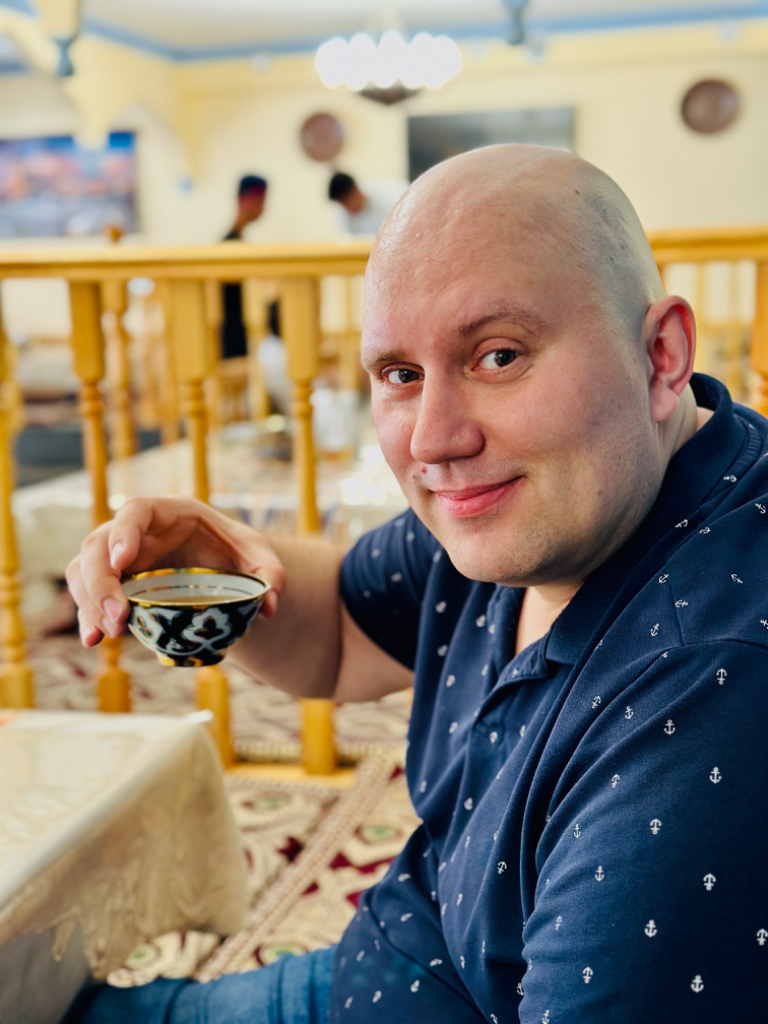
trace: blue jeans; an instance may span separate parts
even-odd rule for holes
[[[123,989],[104,985],[94,986],[82,992],[62,1024],[327,1024],[332,972],[336,946],[295,957],[286,955],[272,965],[244,973],[227,975],[206,984],[186,979],[159,979],[144,986]]]

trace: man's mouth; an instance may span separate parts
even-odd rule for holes
[[[444,512],[451,518],[467,518],[478,517],[488,513],[509,495],[523,477],[517,477],[512,479],[498,483],[487,484],[459,490],[434,490],[433,492]]]

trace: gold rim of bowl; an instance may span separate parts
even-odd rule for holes
[[[183,607],[203,608],[221,604],[233,605],[249,603],[254,600],[262,600],[271,589],[271,585],[263,577],[239,571],[196,567],[186,567],[182,568],[165,568],[145,571],[131,575],[122,580],[122,584],[135,580],[172,575],[193,574],[223,575],[240,577],[259,582],[265,589],[261,595],[253,595],[245,597],[219,598],[215,600],[202,600],[199,606],[187,601],[183,602]],[[159,600],[130,596],[126,594],[126,598],[130,604],[137,605],[141,607],[180,607],[179,601],[171,600]]]

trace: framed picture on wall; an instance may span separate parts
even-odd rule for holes
[[[102,234],[110,225],[124,233],[137,231],[136,202],[136,150],[134,133],[116,132],[111,134],[101,149],[90,149],[80,146],[71,136],[6,140],[0,140],[0,238],[65,236],[84,237]]]
[[[413,181],[432,166],[455,155],[485,146],[503,143],[526,143],[572,150],[574,133],[574,109],[559,108],[521,109],[409,117],[408,122],[409,178]]]

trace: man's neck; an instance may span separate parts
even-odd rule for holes
[[[546,634],[585,581],[575,582],[558,582],[527,588],[524,595],[517,630],[516,653],[520,652]],[[683,430],[676,439],[674,448],[676,452],[696,432],[707,423],[713,414],[712,410],[701,407],[695,407],[695,424],[692,429]]]

